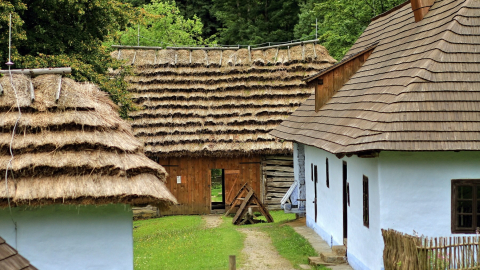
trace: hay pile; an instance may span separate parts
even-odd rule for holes
[[[128,124],[119,118],[116,107],[105,94],[92,84],[81,84],[67,78],[62,78],[60,96],[56,103],[56,95],[60,80],[60,75],[43,75],[33,79],[23,75],[13,75],[13,80],[22,114],[17,125],[12,147],[14,157],[8,171],[8,191],[5,184],[5,174],[10,158],[10,143],[13,129],[19,115],[16,105],[16,100],[9,76],[0,77],[0,83],[5,92],[0,97],[0,125],[2,129],[0,135],[0,207],[7,207],[7,196],[12,206],[27,205],[41,205],[58,203],[69,204],[97,204],[112,203],[143,204],[148,203],[166,207],[177,201],[164,185],[166,174],[164,168],[147,158],[143,153],[143,145],[135,139]],[[32,103],[30,82],[34,89],[35,98]]]
[[[112,53],[112,57],[125,60],[126,65],[134,64],[136,75],[126,79],[131,83],[131,89],[135,102],[144,109],[130,114],[134,135],[145,143],[145,151],[148,156],[163,158],[177,156],[234,156],[260,154],[290,154],[292,150],[292,143],[279,140],[268,134],[309,97],[314,92],[314,86],[307,84],[301,80],[316,73],[336,62],[321,45],[311,43],[287,48],[260,50],[252,50],[249,56],[248,49],[228,50],[134,50],[121,49]]]

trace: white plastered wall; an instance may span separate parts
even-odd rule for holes
[[[86,270],[93,269],[108,269],[129,270],[133,269],[133,246],[132,211],[130,205],[82,206],[52,205],[39,208],[35,207],[24,207],[12,208],[11,214],[8,208],[0,210],[0,234],[9,244],[15,248],[36,267],[43,270],[60,269]],[[17,224],[16,233],[13,221]]]
[[[311,227],[329,243],[334,245],[341,244],[343,234],[342,189],[342,159],[347,162],[347,174],[350,187],[350,207],[348,207],[348,259],[354,269],[383,269],[383,239],[381,235],[381,228],[390,228],[413,235],[413,230],[427,236],[451,236],[451,179],[480,179],[480,152],[381,152],[379,158],[359,158],[355,156],[340,159],[325,151],[312,147],[306,146],[307,220],[307,224]],[[364,174],[369,178],[370,214],[370,228],[363,227],[362,178]],[[318,166],[319,182],[317,186],[318,198],[318,221],[314,223],[313,192],[314,185],[311,179],[311,163]],[[330,188],[325,187],[325,158],[329,158],[330,174]]]
[[[305,160],[307,192],[307,225],[311,227],[330,245],[343,245],[343,239],[343,161],[347,161],[347,181],[350,187],[350,204],[347,208],[348,219],[348,260],[354,269],[379,269],[383,266],[382,261],[383,241],[380,229],[380,209],[378,177],[378,158],[359,158],[355,156],[339,159],[334,155],[317,148],[306,146],[305,151],[306,155]],[[363,225],[363,174],[369,178],[369,213],[370,219],[368,228]],[[317,200],[318,210],[317,223],[314,222],[314,184],[311,180],[311,163],[318,166]],[[329,188],[326,187],[326,157],[329,161]]]
[[[451,179],[480,179],[480,152],[381,152],[380,157],[379,176],[382,180],[380,186],[382,216],[381,227],[394,229],[409,234],[413,234],[413,230],[427,236],[451,236]]]

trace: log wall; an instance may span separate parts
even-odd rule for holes
[[[179,205],[171,207],[169,211],[162,212],[161,215],[209,214],[211,210],[211,169],[224,169],[225,181],[225,196],[227,205],[231,199],[231,192],[236,193],[246,181],[254,188],[256,194],[261,194],[260,190],[261,180],[261,171],[260,167],[261,161],[261,156],[250,156],[248,157],[224,158],[207,157],[199,158],[191,158],[187,157],[162,159],[158,161],[167,171],[169,175],[167,178],[166,185],[179,202]],[[177,176],[181,176],[181,183],[177,183]]]
[[[294,179],[293,156],[266,156],[262,158],[262,170],[264,182],[264,202],[267,206],[269,210],[281,209],[280,202],[283,197],[293,183]]]

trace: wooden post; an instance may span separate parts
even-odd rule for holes
[[[236,270],[236,255],[230,255],[229,258],[229,270]]]
[[[4,95],[3,94],[4,91],[2,86],[0,83],[0,95]]]
[[[58,86],[56,94],[56,102],[57,104],[60,97],[61,88],[62,84],[62,75],[60,75],[59,80]]]
[[[29,83],[30,92],[31,102],[34,102],[35,100],[34,88],[32,82],[32,78],[30,78]]]
[[[251,48],[252,47],[248,46],[249,60],[250,63],[251,61]]]

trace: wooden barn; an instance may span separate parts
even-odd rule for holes
[[[145,154],[166,168],[168,173],[167,186],[181,204],[162,214],[205,214],[216,208],[223,209],[230,203],[235,192],[245,183],[249,183],[262,200],[271,209],[280,207],[280,200],[293,182],[292,142],[277,139],[268,134],[314,92],[303,80],[336,62],[322,46],[312,41],[302,43],[251,49],[203,47],[199,48],[168,48],[115,46],[119,49],[112,53],[112,57],[124,60],[135,67],[135,76],[127,78],[134,100],[142,109],[131,114],[133,131],[136,137],[145,143]],[[213,195],[220,195],[217,202],[213,202]],[[212,183],[212,179],[221,179],[218,184]]]

